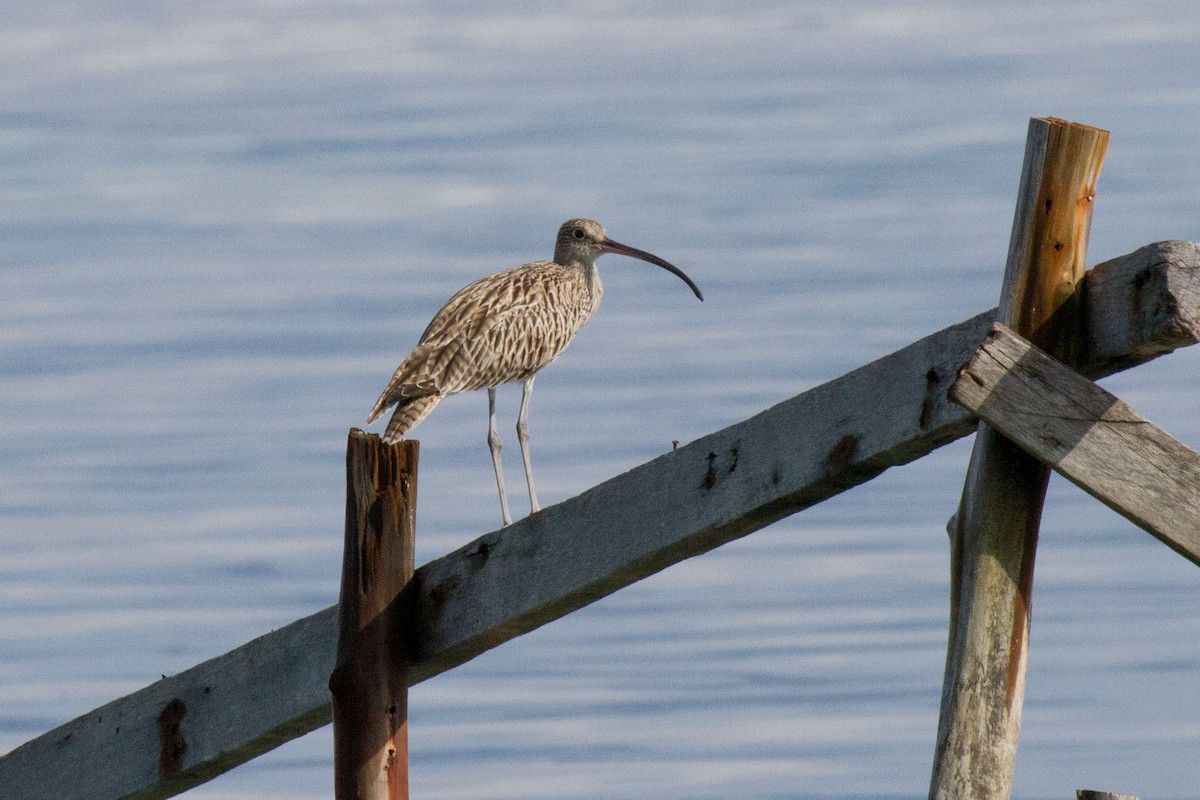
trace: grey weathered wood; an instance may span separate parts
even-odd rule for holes
[[[951,557],[951,606],[949,640],[929,798],[933,800],[1007,800],[1010,794],[1023,702],[1036,544],[1049,470],[981,422],[975,441],[956,520]],[[1076,365],[1084,348],[1084,308],[1081,287],[1086,275],[1085,255],[1094,198],[1109,133],[1090,126],[1050,118],[1031,119],[998,317]]]
[[[1113,395],[1046,354],[1004,326],[997,324],[949,391],[952,399],[981,417],[1022,448],[1193,562],[1200,565],[1200,455],[1162,430]]]
[[[948,399],[947,390],[959,368],[970,359],[996,317],[994,309],[943,330],[864,367],[691,444],[421,567],[422,627],[409,681],[416,684],[667,564],[701,552],[870,479],[889,466],[907,463],[975,430],[976,417]],[[55,800],[169,797],[331,721],[326,680],[335,663],[336,607],[331,607],[72,720],[0,757],[0,796]],[[1200,275],[1200,249],[1188,242],[1164,242],[1099,265],[1089,273],[1088,306],[1096,331],[1084,371],[1093,376],[1108,374],[1196,340],[1179,332],[1200,330],[1195,303],[1187,300]],[[159,779],[159,716],[175,697],[183,701],[181,770],[168,780]],[[1146,309],[1175,309],[1171,317]],[[1122,331],[1110,340],[1103,332]]]
[[[336,619],[335,606],[263,636],[225,654],[97,708],[13,750],[0,759],[0,798],[103,800],[110,798],[160,798],[173,796],[331,721],[326,683],[335,659]],[[182,701],[184,714],[178,728],[186,744],[181,771],[166,779],[159,776],[160,747],[159,716],[174,700]]]
[[[1086,321],[1086,345],[1079,370],[1092,378],[1113,372],[1200,340],[1200,271],[1186,266],[1200,263],[1200,244],[1177,240],[1153,243],[1092,269],[1085,283]]]

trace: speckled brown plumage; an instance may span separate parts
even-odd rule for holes
[[[656,264],[681,277],[701,300],[700,290],[682,271],[658,257],[609,239],[601,224],[587,219],[572,219],[560,226],[553,261],[535,261],[476,280],[459,291],[436,313],[413,350],[398,367],[367,419],[370,424],[395,405],[383,439],[394,442],[414,427],[445,397],[459,392],[489,388],[490,421],[489,438],[505,524],[510,523],[500,463],[500,440],[495,431],[494,387],[517,380],[525,384],[518,427],[532,510],[538,509],[528,450],[527,409],[535,373],[558,357],[599,306],[603,291],[594,260],[606,252],[623,254]]]
[[[598,307],[603,289],[593,266],[590,270],[539,260],[479,279],[460,290],[434,316],[412,353],[401,363],[368,419],[372,422],[393,404],[398,405],[384,435],[389,442],[401,437],[427,415],[441,399],[452,394],[526,380],[557,357]]]

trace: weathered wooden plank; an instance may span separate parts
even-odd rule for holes
[[[414,439],[387,445],[376,435],[352,428],[347,443],[347,491],[344,556],[338,608],[339,618],[336,665],[329,679],[332,700],[334,735],[334,787],[336,800],[408,800],[408,692],[411,633],[415,623],[409,587],[414,570],[418,443]]]
[[[951,398],[982,418],[1022,448],[1196,564],[1200,565],[1200,455],[1162,430],[1113,395],[1046,354],[1003,325],[996,325],[950,390]]]
[[[889,466],[907,463],[975,430],[976,418],[948,398],[947,390],[959,368],[970,359],[995,317],[994,309],[936,333],[882,359],[669,454],[583,494],[419,568],[414,579],[421,582],[424,614],[410,680],[414,685],[670,562],[702,551],[863,482]],[[327,679],[334,665],[337,608],[333,606],[72,720],[0,757],[0,795],[39,800],[100,800],[169,797],[331,721]],[[1198,308],[1186,299],[1200,283],[1200,248],[1186,241],[1154,244],[1096,267],[1089,273],[1087,303],[1096,331],[1084,371],[1093,376],[1108,374],[1196,341]],[[177,698],[186,710],[175,730],[186,745],[180,757],[181,769],[170,779],[159,778],[160,714]],[[636,531],[612,532],[632,520],[650,541],[621,556]],[[628,506],[616,486],[630,486],[637,505]],[[551,553],[567,553],[559,566],[548,564]],[[546,531],[552,517],[557,534]],[[1110,340],[1102,332],[1122,331]]]
[[[1114,372],[1200,340],[1200,271],[1186,266],[1200,263],[1200,244],[1177,240],[1154,243],[1088,271],[1084,289],[1086,308],[1086,347],[1078,369],[1093,378]]]
[[[163,798],[173,796],[331,721],[327,680],[334,663],[336,632],[336,606],[253,640],[230,652],[99,707],[19,747],[0,759],[0,797],[34,800],[107,800],[111,798]],[[172,741],[177,733],[187,745],[181,754],[182,768],[169,777],[160,776],[160,719],[169,708],[177,710],[175,730],[166,732]]]
[[[929,795],[931,800],[1007,800],[1010,794],[1023,702],[1036,543],[1049,470],[981,422],[978,431],[953,532],[950,631],[935,752]],[[1082,284],[1086,273],[1085,255],[1095,192],[1108,140],[1108,131],[1052,118],[1031,120],[998,315],[1000,319],[1076,365],[1085,344]]]

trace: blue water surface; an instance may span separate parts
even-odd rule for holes
[[[667,273],[613,255],[602,259],[605,307],[536,385],[532,441],[543,503],[554,502],[996,304],[1029,117],[1055,115],[1113,131],[1090,236],[1092,263],[1168,238],[1200,239],[1200,17],[1186,0],[1057,2],[916,0],[847,2],[549,3],[232,2],[11,0],[0,11],[0,718],[0,752],[108,701],[336,602],[342,539],[344,442],[440,303],[469,279],[550,254],[556,226],[572,215],[599,218],[613,236],[680,265],[705,289],[703,305]],[[923,798],[932,762],[947,624],[947,518],[956,506],[970,444],[967,440],[715,552],[679,565],[412,690],[412,794],[425,798],[842,798]],[[1195,567],[1060,479],[1049,492],[1038,560],[1027,693],[1014,796],[1065,799],[1084,786],[1162,799],[1195,797],[1200,616]],[[479,394],[450,398],[415,432],[421,443],[418,563],[434,558],[499,525],[486,439],[486,399]],[[326,727],[188,793],[209,800],[331,797],[332,747]],[[1105,385],[1186,443],[1200,447],[1196,353],[1181,352],[1107,381]],[[512,427],[520,390],[507,388],[499,404],[515,512],[526,509]]]

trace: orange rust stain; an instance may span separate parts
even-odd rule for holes
[[[187,748],[187,744],[180,731],[181,724],[187,712],[186,706],[181,699],[175,698],[165,705],[158,716],[159,740],[160,744],[159,777],[168,777],[181,771],[183,767],[183,756]]]
[[[858,447],[859,441],[857,437],[853,435],[846,435],[841,438],[829,454],[829,459],[831,463],[838,467],[844,467],[849,465],[852,461],[856,453]]]
[[[1022,672],[1021,668],[1027,636],[1032,603],[1033,574],[1040,517],[1039,512],[1032,521],[1027,522],[1018,582],[1017,594],[1014,600],[1014,610],[1010,638],[1009,659],[1006,678],[1006,702],[1010,710],[1013,705],[1017,682]]]

